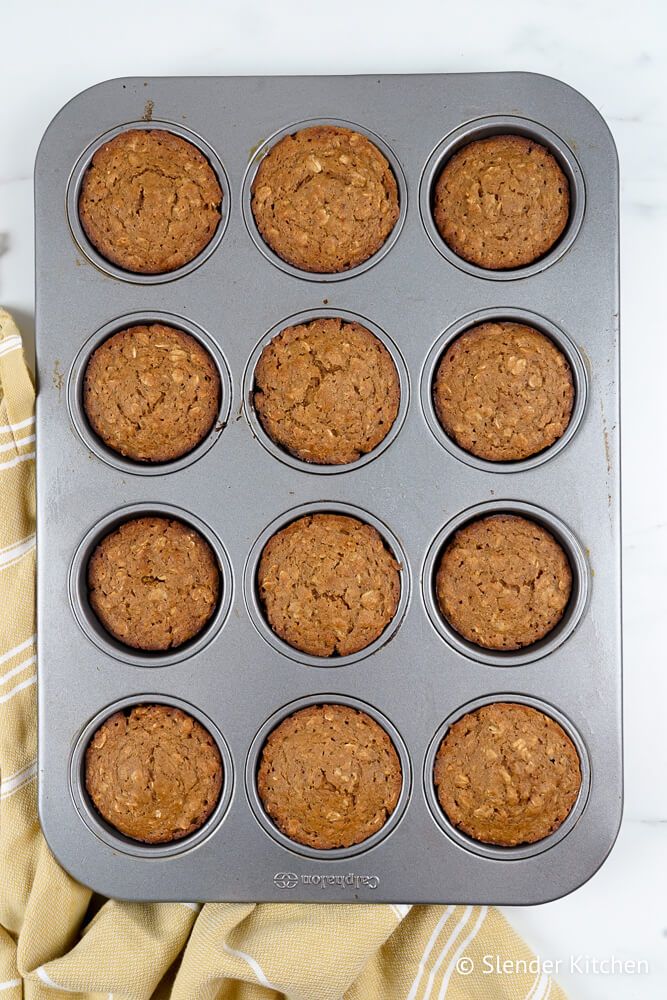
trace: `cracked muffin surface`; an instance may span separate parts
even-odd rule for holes
[[[279,637],[298,650],[316,656],[348,655],[363,649],[378,638],[395,615],[400,597],[400,567],[375,528],[353,517],[323,513],[301,517],[276,533],[263,548],[258,570],[258,591],[268,622]]]
[[[210,163],[197,147],[183,138],[165,130],[128,129],[111,139],[96,151],[83,178],[79,200],[79,217],[87,237],[103,257],[122,268],[134,273],[157,274],[173,271],[195,258],[209,244],[221,219],[222,190]]]
[[[570,196],[568,180],[554,156],[541,144],[518,135],[497,135],[471,142],[458,151],[447,161],[435,185],[433,204],[434,221],[441,236],[458,256],[481,267],[499,270],[525,266],[539,259],[556,243],[564,230],[569,218]]]
[[[277,255],[295,267],[311,272],[330,273],[341,272],[361,264],[380,249],[396,224],[399,214],[399,200],[396,179],[385,156],[365,135],[339,126],[319,125],[303,129],[278,141],[263,158],[252,185],[252,211],[262,238]]]
[[[219,411],[221,390],[219,373],[211,356],[195,338],[177,329],[161,324],[132,326],[109,337],[90,356],[84,378],[83,405],[92,429],[113,450],[136,461],[153,462],[169,461],[185,455],[205,438],[215,422]]]
[[[458,530],[444,551],[436,576],[436,595],[441,612],[452,627],[466,639],[484,648],[499,650],[515,650],[534,643],[548,634],[561,619],[570,598],[572,575],[567,557],[562,547],[549,532],[533,520],[515,515],[500,514],[481,518]]]
[[[353,462],[376,447],[387,435],[397,417],[400,399],[399,377],[391,356],[380,340],[361,324],[336,318],[317,318],[307,323],[285,328],[264,349],[255,370],[254,404],[264,429],[275,442],[304,461],[321,464],[343,464]]]
[[[162,651],[178,647],[199,633],[214,613],[221,588],[219,571],[215,555],[207,541],[194,529],[179,521],[163,517],[140,517],[128,521],[104,537],[94,550],[88,565],[89,603],[104,627],[117,639],[130,647],[150,651]]]
[[[95,807],[103,818],[125,836],[150,844],[166,843],[183,838],[200,828],[212,813],[219,799],[223,780],[223,768],[220,753],[212,736],[198,721],[176,707],[158,704],[134,706],[130,711],[119,711],[110,716],[93,735],[85,753],[85,785]]]
[[[468,713],[449,728],[437,752],[433,776],[440,805],[453,825],[471,837],[481,842],[506,846],[534,843],[555,832],[568,816],[577,799],[582,782],[580,762],[576,748],[564,729],[552,718],[530,706],[514,703],[493,703]]]
[[[433,385],[433,396],[437,415],[444,429],[462,448],[476,456],[493,461],[517,461],[539,453],[560,438],[569,425],[574,399],[574,389],[570,366],[564,355],[547,336],[529,326],[512,322],[488,322],[472,327],[457,338],[446,351],[438,366]]]
[[[366,713],[343,704],[304,707],[281,722],[269,735],[263,748],[257,775],[257,789],[265,810],[284,834],[298,843],[320,849],[344,848],[363,842],[383,827],[397,806],[402,784],[401,764],[393,743],[383,728]]]

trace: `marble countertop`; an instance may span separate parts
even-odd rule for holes
[[[32,168],[39,139],[51,118],[70,97],[102,79],[127,75],[272,74],[529,70],[559,77],[584,93],[603,113],[615,136],[621,162],[625,715],[626,798],[623,828],[609,860],[589,883],[565,899],[538,907],[505,909],[508,918],[544,959],[563,960],[559,980],[579,1000],[649,1000],[667,995],[667,747],[663,717],[667,688],[664,642],[667,551],[667,517],[663,403],[667,348],[662,317],[667,215],[666,175],[667,161],[666,64],[667,10],[661,0],[642,0],[632,5],[609,0],[563,0],[550,4],[516,0],[502,6],[490,0],[453,6],[441,0],[367,0],[348,9],[338,22],[329,5],[257,0],[222,4],[214,0],[164,1],[159,6],[116,0],[112,11],[77,0],[4,0],[0,17],[2,44],[0,74],[0,303],[14,313],[30,345],[34,332]],[[581,962],[570,968],[570,956],[646,960],[649,974],[606,975]]]

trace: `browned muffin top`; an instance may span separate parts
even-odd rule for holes
[[[211,165],[196,146],[173,133],[157,129],[151,130],[129,129],[116,136],[97,150],[83,179],[79,201],[79,216],[86,235],[102,256],[122,268],[134,273],[155,274],[170,272],[186,264],[200,253],[212,239],[221,218],[222,191]]]
[[[85,754],[85,785],[95,807],[102,817],[121,833],[136,840],[152,844],[167,843],[184,837],[200,828],[213,811],[219,799],[223,776],[221,756],[213,738],[199,722],[179,709],[167,704],[134,706],[130,711],[119,711],[109,717],[93,735]]]
[[[215,611],[220,588],[219,570],[215,556],[207,541],[193,528],[170,518],[146,516],[129,520],[103,538],[94,551],[88,566],[89,603],[104,626],[117,639],[133,648],[156,651],[176,648],[199,633]]]
[[[434,769],[434,780],[440,805],[452,824],[474,839],[486,843],[509,846],[536,842],[556,831],[567,817],[576,801],[581,785],[580,762],[576,748],[562,727],[550,717],[531,707],[513,703],[497,703],[484,706],[464,716],[450,727],[437,753]]]
[[[441,359],[433,385],[434,402],[439,419],[447,433],[463,448],[474,455],[493,461],[510,461],[524,459],[540,452],[560,438],[569,424],[574,398],[572,375],[566,358],[550,339],[532,327],[512,322],[489,322],[474,326],[455,340]]]
[[[353,517],[323,513],[301,517],[273,536],[263,549],[258,572],[258,587],[269,624],[282,639],[299,650],[317,656],[347,655],[365,648],[380,635],[396,613],[400,595],[399,566],[374,527]]]
[[[550,632],[562,617],[570,597],[572,574],[565,551],[548,531],[534,521],[520,516],[501,514],[475,520],[457,531],[442,556],[436,579],[437,598],[441,612],[454,629],[471,642],[485,648],[501,650],[515,650],[535,642]]]
[[[342,704],[304,707],[286,719],[269,735],[263,749],[257,777],[258,791],[265,810],[284,834],[298,843],[321,849],[348,847],[363,842],[382,828],[397,805],[402,785],[402,775],[399,757],[388,735],[378,723],[365,713]]]
[[[360,264],[380,249],[398,220],[399,211],[397,183],[387,159],[365,135],[337,126],[321,125],[306,128],[277,142],[262,160],[252,185],[252,211],[262,237],[275,253],[295,267],[312,272],[332,273],[344,271]]]
[[[220,377],[211,356],[195,338],[177,329],[157,323],[131,327],[120,331],[107,339],[93,352],[85,371],[83,401],[85,411],[93,430],[108,446],[121,454],[137,461],[162,462],[175,459],[189,452],[209,433],[218,415],[220,403]]]
[[[265,430],[274,441],[304,461],[322,464],[342,464],[354,461],[377,446],[385,438],[397,416],[400,398],[399,378],[391,356],[380,340],[360,324],[336,318],[318,318],[307,323],[285,328],[263,351],[256,368],[254,403]]]
[[[527,265],[543,256],[556,242],[564,230],[569,216],[569,185],[566,177],[554,156],[540,144],[518,135],[498,135],[468,143],[448,160],[435,186],[433,212],[436,225],[442,237],[456,254],[468,261],[487,269],[510,269]]]

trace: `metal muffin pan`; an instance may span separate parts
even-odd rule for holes
[[[584,97],[558,81],[528,73],[375,77],[122,79],[101,84],[76,97],[58,114],[42,141],[36,167],[38,450],[39,799],[42,825],[54,854],[77,879],[108,895],[130,899],[540,903],[581,885],[600,866],[615,840],[622,807],[618,349],[618,176],[615,146],[604,121]],[[367,134],[388,156],[400,187],[400,219],[384,247],[363,265],[340,275],[314,275],[286,266],[262,243],[250,212],[250,187],[261,156],[282,135],[320,120],[345,123]],[[358,462],[336,468],[298,462],[268,440],[252,407],[253,372],[262,347],[285,326],[326,314],[361,321],[386,344],[398,368],[402,392],[399,418],[382,445]],[[513,699],[537,706],[564,724],[579,750],[585,782],[572,814],[556,833],[531,847],[495,848],[476,843],[452,828],[438,807],[431,780],[433,757],[448,724],[476,704]],[[400,805],[382,831],[363,844],[338,851],[311,851],[284,838],[264,812],[254,783],[263,738],[282,718],[301,705],[339,702],[361,706],[387,728],[403,764]],[[309,658],[281,642],[268,628],[257,599],[255,577],[262,541],[294,518],[316,510],[348,512],[376,526],[403,567],[400,612],[375,643],[353,657]],[[212,242],[189,266],[165,275],[136,276],[108,264],[88,244],[75,212],[81,177],[95,149],[120,129],[168,128],[198,144],[213,165],[223,186],[223,218]],[[533,323],[564,350],[572,367],[576,396],[572,422],[562,439],[533,460],[495,465],[461,452],[435,422],[430,385],[443,349],[472,323],[495,318]],[[132,322],[168,321],[199,338],[210,350],[223,377],[221,419],[202,446],[176,462],[149,466],[116,457],[89,430],[81,404],[81,381],[89,353],[104,337]],[[201,831],[168,846],[141,845],[120,836],[97,815],[85,792],[81,767],[88,740],[101,721],[120,707],[156,701],[180,705],[201,720],[219,743],[226,767],[221,803]],[[543,642],[515,653],[493,653],[467,643],[449,629],[433,601],[433,573],[446,536],[471,517],[499,510],[522,512],[546,524],[565,546],[576,583],[565,618]],[[472,268],[445,247],[430,220],[431,188],[443,161],[465,141],[504,130],[532,136],[552,149],[568,175],[572,197],[571,223],[556,247],[532,266],[505,273]],[[92,547],[109,529],[141,513],[165,513],[195,525],[214,547],[223,576],[222,600],[206,630],[182,648],[157,655],[129,649],[107,635],[88,606],[84,572]]]

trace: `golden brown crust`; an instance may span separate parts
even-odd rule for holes
[[[85,372],[83,396],[84,409],[93,430],[113,450],[136,461],[163,462],[175,459],[189,452],[207,436],[218,415],[220,404],[220,377],[213,359],[195,338],[177,329],[159,323],[131,327],[120,331],[103,342],[91,355]]]
[[[571,594],[572,574],[565,551],[549,532],[533,520],[513,515],[501,514],[481,518],[458,530],[444,552],[436,577],[436,591],[440,610],[451,626],[466,639],[484,648],[502,650],[515,650],[534,643],[549,633],[562,617]]]
[[[567,817],[575,803],[581,786],[581,768],[576,748],[562,727],[547,715],[528,706],[512,703],[494,703],[468,713],[450,727],[437,753],[434,769],[434,780],[440,805],[452,824],[471,837],[481,842],[506,846],[534,843],[556,831]]]
[[[86,234],[93,245],[107,260],[133,273],[156,274],[170,272],[194,259],[212,239],[220,221],[222,192],[215,173],[205,156],[191,143],[169,131],[129,129],[102,145],[95,153],[83,179],[79,201],[79,218]]]
[[[433,212],[436,225],[442,237],[455,253],[467,261],[488,269],[510,269],[528,265],[548,252],[560,237],[568,222],[570,197],[568,181],[556,159],[543,145],[518,135],[498,135],[469,143],[448,160],[435,186]]]
[[[360,324],[336,318],[318,318],[307,323],[285,328],[264,349],[255,370],[254,404],[265,430],[274,441],[304,461],[322,464],[342,464],[356,461],[362,455],[372,450],[385,438],[397,416],[400,399],[399,377],[391,356],[380,340]]]
[[[438,365],[433,387],[434,403],[441,424],[458,445],[474,455],[493,461],[515,461],[537,454],[560,438],[569,424],[574,400],[574,389],[570,367],[564,355],[549,338],[531,327],[513,322],[490,322],[480,324],[466,331],[451,344]]]
[[[94,551],[88,565],[89,603],[104,626],[116,638],[132,648],[155,651],[176,648],[199,633],[215,611],[220,589],[220,576],[216,558],[208,542],[194,529],[178,521],[164,517],[139,517],[126,522],[103,538]]]
[[[219,751],[211,735],[197,720],[175,707],[160,704],[135,706],[129,711],[117,711],[103,723],[91,739],[85,754],[85,785],[95,807],[102,817],[121,833],[135,840],[153,844],[166,843],[181,839],[199,829],[212,813],[219,799],[222,786],[223,768]]]
[[[361,264],[381,248],[398,220],[399,206],[397,183],[388,161],[376,146],[364,135],[338,126],[323,125],[306,128],[277,142],[262,160],[252,185],[252,212],[262,237],[275,253],[293,266],[310,272],[333,273],[344,271]]]
[[[399,757],[386,731],[367,714],[347,706],[336,704],[303,708],[286,719],[269,735],[263,748],[257,778],[257,788],[265,810],[284,834],[298,843],[321,849],[348,847],[363,842],[382,828],[397,805],[402,785],[402,775]]]
[[[315,656],[349,655],[364,648],[378,638],[395,615],[400,597],[399,566],[374,527],[353,517],[324,513],[301,517],[273,536],[263,550],[258,571],[258,588],[269,624],[282,639],[297,649]]]

